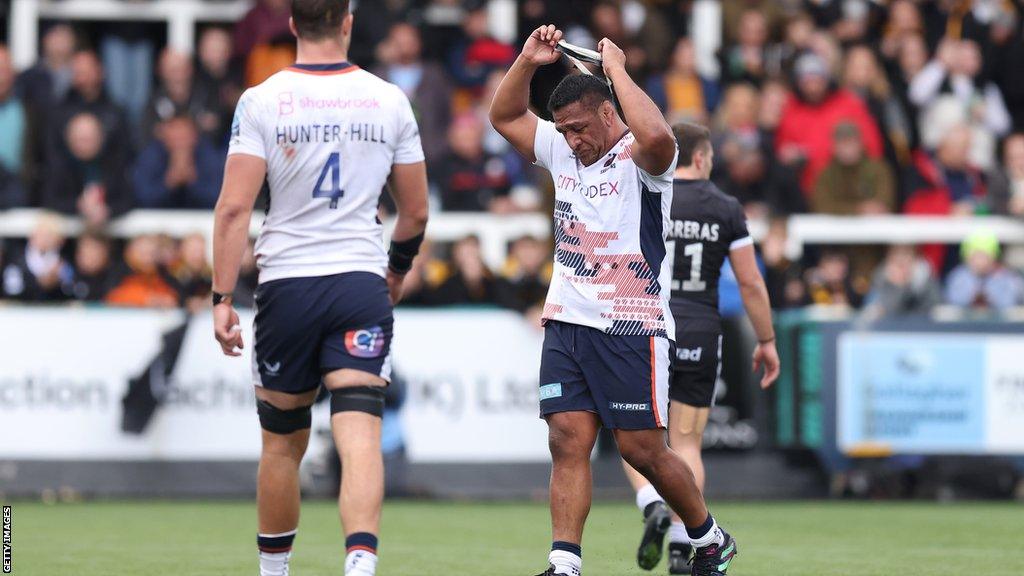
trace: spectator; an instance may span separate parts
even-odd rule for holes
[[[1003,145],[1002,166],[991,172],[988,178],[988,194],[987,203],[990,211],[996,214],[1015,216],[1019,218],[1024,218],[1024,133],[1015,133],[1007,138]]]
[[[765,58],[768,76],[776,78],[791,76],[795,60],[802,53],[811,49],[811,42],[816,29],[813,18],[805,12],[798,12],[788,19],[785,24],[783,41],[768,47]]]
[[[100,48],[103,64],[106,71],[106,88],[112,99],[126,109],[133,126],[137,126],[141,119],[152,89],[155,42],[152,36],[152,24],[144,22],[118,21],[104,23]]]
[[[434,303],[441,305],[460,304],[494,304],[498,302],[497,284],[493,275],[483,261],[478,237],[468,236],[454,243],[451,249],[452,272],[447,279],[438,286]]]
[[[161,54],[158,67],[159,81],[158,87],[148,103],[141,133],[143,142],[154,136],[154,129],[159,122],[166,121],[179,116],[190,116],[200,126],[204,133],[219,126],[216,95],[195,90],[193,63],[188,55],[166,48]]]
[[[812,211],[825,214],[848,215],[865,215],[890,213],[894,211],[896,195],[893,175],[890,168],[883,161],[867,157],[859,129],[855,124],[843,122],[837,125],[834,131],[832,159],[818,177],[811,201]]]
[[[5,46],[0,45],[0,133],[4,134],[4,138],[0,140],[0,210],[9,208],[26,206],[28,201],[26,192],[21,180],[24,168],[23,164],[28,133],[26,109],[14,92],[14,70],[9,51]]]
[[[883,263],[874,275],[871,289],[865,300],[864,317],[871,320],[892,317],[904,316],[927,315],[942,299],[940,286],[934,277],[928,262],[918,256],[914,247],[903,245],[891,246]]]
[[[3,271],[3,292],[10,298],[33,302],[43,302],[64,300],[67,296],[64,289],[72,274],[71,266],[63,260],[61,252],[65,239],[61,230],[62,222],[60,218],[54,215],[47,214],[39,218],[21,254],[11,255]]]
[[[451,93],[449,82],[443,69],[435,63],[422,60],[422,41],[418,30],[412,25],[402,22],[392,26],[388,36],[378,49],[378,58],[383,64],[374,71],[376,75],[399,86],[409,98],[419,124],[422,143],[428,168],[435,169],[448,150],[445,135],[451,119],[450,109]]]
[[[825,251],[820,257],[818,265],[805,273],[808,295],[812,304],[842,306],[856,308],[860,305],[863,293],[866,292],[867,286],[860,290],[855,287],[851,277],[848,259],[844,253],[836,251]]]
[[[551,277],[550,250],[548,244],[532,236],[523,236],[513,242],[509,250],[509,256],[502,274],[504,295],[500,298],[503,305],[524,313],[530,308],[543,307]]]
[[[88,231],[78,237],[75,250],[73,275],[70,281],[69,293],[73,299],[86,302],[99,302],[104,300],[114,283],[114,277],[111,261],[111,244],[109,239],[100,233]]]
[[[59,146],[63,136],[72,117],[82,113],[89,113],[99,120],[107,147],[103,152],[106,157],[116,156],[118,162],[127,163],[130,156],[132,139],[127,118],[123,109],[111,100],[104,89],[104,70],[96,54],[90,51],[78,51],[72,59],[72,86],[53,114],[48,130],[49,145],[47,153],[52,155]],[[48,162],[46,172],[51,171]]]
[[[884,137],[885,156],[891,164],[908,162],[913,135],[910,118],[898,99],[893,94],[886,76],[880,66],[872,49],[864,44],[849,49],[846,54],[842,83],[844,87],[858,96],[867,107]]]
[[[224,28],[212,27],[204,30],[200,36],[198,44],[194,89],[197,94],[201,94],[207,110],[199,119],[201,130],[217,148],[226,146],[234,110],[242,92],[242,80],[236,69],[231,66],[231,36]]]
[[[722,82],[727,85],[737,82],[746,82],[758,85],[766,78],[766,53],[769,34],[766,16],[759,9],[747,9],[740,14],[738,23],[736,43],[724,47],[721,53]]]
[[[16,86],[17,92],[24,101],[31,104],[40,113],[48,113],[56,103],[61,102],[70,88],[72,81],[72,68],[71,63],[76,44],[75,33],[68,24],[57,24],[47,29],[42,36],[42,57],[30,68],[22,72],[18,77]]]
[[[719,88],[715,80],[701,77],[697,71],[695,50],[692,41],[684,36],[678,40],[673,51],[669,67],[663,74],[653,76],[646,82],[646,91],[663,112],[670,123],[686,120],[704,123],[707,116],[718,106]]]
[[[245,76],[246,86],[252,86],[260,83],[281,69],[293,63],[296,57],[294,39],[289,27],[290,15],[290,0],[258,0],[255,4],[236,25],[234,30],[233,57],[245,63]]]
[[[972,131],[967,125],[957,125],[948,131],[941,141],[934,155],[920,152],[914,154],[914,165],[909,174],[910,181],[906,187],[911,193],[904,211],[919,214],[972,214],[979,203],[983,201],[986,189],[982,173],[971,163],[970,154]]]
[[[765,270],[765,282],[773,308],[786,309],[805,305],[808,301],[806,287],[803,282],[799,263],[790,260],[786,253],[786,248],[788,241],[787,220],[774,218],[769,221],[767,233],[760,243],[761,255]]]
[[[1012,117],[1014,130],[1024,130],[1024,75],[1019,73],[1024,67],[1024,36],[1021,29],[1021,19],[1018,6],[1008,3],[998,7],[999,13],[992,23],[990,32],[991,44],[986,54],[988,69],[992,71],[993,81],[999,86],[1008,109]]]
[[[477,90],[482,89],[489,74],[495,70],[506,70],[517,55],[511,46],[496,39],[489,32],[487,12],[486,6],[482,5],[467,12],[462,22],[462,38],[450,48],[447,58],[447,70],[452,79],[460,86]]]
[[[1024,303],[1024,282],[1018,274],[1003,266],[999,261],[1000,249],[998,239],[989,230],[974,233],[965,240],[961,247],[962,263],[951,271],[947,279],[945,294],[947,302],[958,307],[1001,311]]]
[[[172,279],[158,261],[159,243],[154,235],[143,235],[132,239],[125,249],[125,262],[128,269],[119,282],[107,295],[106,303],[117,306],[169,308],[177,307],[179,301],[179,293],[174,284]]]
[[[179,249],[179,257],[171,271],[178,285],[183,300],[187,309],[193,312],[200,310],[209,304],[209,299],[212,288],[212,269],[207,260],[206,239],[202,234],[195,233],[189,235],[182,239]]]
[[[217,201],[223,176],[224,156],[205,136],[201,135],[190,116],[178,116],[162,122],[155,129],[155,137],[142,151],[137,158],[133,173],[136,205],[142,208],[171,208],[212,209]]]
[[[122,161],[123,156],[109,151],[117,145],[111,142],[114,136],[105,136],[100,119],[90,112],[80,112],[67,123],[62,140],[53,152],[48,164],[43,193],[43,207],[67,214],[79,213],[89,226],[100,227],[111,217],[119,215],[128,210],[131,204],[130,192],[125,174],[126,168]]]
[[[484,150],[483,143],[485,125],[476,114],[466,113],[456,118],[448,130],[450,151],[440,169],[441,202],[444,209],[450,211],[489,211],[504,213],[514,209],[508,197],[510,186],[510,177],[503,156],[490,154]]]
[[[898,56],[891,74],[892,92],[897,98],[909,121],[909,129],[910,139],[908,145],[911,150],[917,149],[920,145],[920,136],[918,128],[919,114],[919,109],[911,100],[909,96],[909,86],[912,81],[928,62],[929,54],[924,39],[921,35],[907,35],[903,39],[898,52]]]
[[[795,65],[796,91],[786,102],[775,138],[776,151],[783,164],[801,169],[801,187],[805,194],[810,194],[819,174],[832,158],[832,136],[837,124],[844,121],[852,122],[858,126],[869,158],[879,158],[882,153],[882,143],[878,128],[864,104],[855,95],[844,89],[837,89],[832,85],[826,61],[815,53],[807,53],[800,56]]]
[[[904,43],[910,38],[921,39],[926,54],[927,49],[923,42],[924,27],[920,12],[917,6],[913,0],[896,0],[889,6],[889,16],[883,31],[880,46],[880,51],[883,57],[889,60],[896,60],[904,48]]]
[[[994,158],[994,139],[1008,133],[1013,124],[999,88],[982,76],[982,53],[977,43],[969,40],[956,41],[947,39],[940,44],[935,58],[924,67],[912,80],[909,87],[909,99],[921,109],[920,130],[925,148],[934,149],[938,142],[953,125],[963,123],[975,126],[973,147],[977,150],[971,155],[976,164],[984,168],[990,167]]]

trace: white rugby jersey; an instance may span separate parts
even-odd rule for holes
[[[538,122],[534,148],[538,165],[551,171],[555,189],[554,227],[555,231],[555,253],[553,275],[543,313],[543,320],[554,320],[597,328],[614,335],[660,336],[675,340],[674,321],[669,310],[671,266],[666,256],[666,232],[669,228],[675,160],[665,173],[655,176],[639,168],[632,160],[631,149],[634,138],[628,131],[597,163],[584,167],[577,159],[563,136],[557,132],[553,123],[542,120]]]
[[[416,163],[424,160],[417,124],[407,96],[397,87],[349,63],[319,65],[294,65],[275,74],[261,84],[246,90],[239,101],[232,126],[229,154],[249,154],[266,160],[270,200],[268,210],[255,247],[260,283],[285,278],[329,275],[360,270],[384,275],[387,263],[377,205],[392,165]]]

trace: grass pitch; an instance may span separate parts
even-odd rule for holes
[[[810,503],[721,503],[712,508],[717,518],[737,537],[740,551],[729,576],[874,576],[972,574],[991,576],[1024,576],[1024,507],[1014,504],[848,503],[814,502]],[[106,502],[73,504],[14,503],[13,516],[13,574],[46,576],[185,575],[252,576],[258,574],[255,552],[255,508],[251,502]],[[382,576],[510,575],[531,576],[545,569],[550,540],[546,504],[483,504],[391,501],[386,504],[378,572]],[[586,576],[649,574],[636,568],[634,557],[640,531],[639,512],[628,503],[596,503],[591,513],[583,545]],[[335,506],[332,502],[305,501],[292,563],[292,576],[341,575],[344,552]],[[666,574],[665,561],[650,574]]]

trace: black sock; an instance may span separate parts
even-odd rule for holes
[[[659,504],[664,504],[660,501],[656,501],[650,503],[644,508],[643,515],[645,519],[649,517],[653,512]]]

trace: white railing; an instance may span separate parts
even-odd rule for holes
[[[526,214],[503,216],[469,213],[433,214],[429,226],[429,238],[436,242],[450,242],[473,234],[480,238],[483,257],[489,266],[497,268],[504,264],[509,242],[524,235],[546,238],[550,236],[551,218],[538,214]],[[178,237],[200,232],[210,239],[213,229],[213,211],[195,210],[135,210],[111,223],[108,231],[113,237],[127,238],[145,234],[157,233]],[[28,237],[43,211],[36,209],[15,209],[0,213],[0,238]],[[72,237],[81,231],[82,225],[78,219],[66,217],[62,219],[64,233]],[[255,237],[263,221],[263,214],[253,214],[249,232]],[[390,232],[392,223],[385,224],[385,237]]]
[[[209,22],[234,22],[239,20],[253,4],[253,0],[163,0],[151,2],[126,2],[122,0],[13,0],[9,25],[9,41],[15,66],[20,69],[30,66],[36,61],[40,19],[120,21],[147,21],[166,22],[168,46],[186,53],[192,53],[195,46],[196,23]]]
[[[836,244],[889,244],[958,243],[974,231],[984,229],[991,231],[1002,243],[1024,245],[1024,220],[994,216],[965,217],[899,216],[844,217],[820,215],[797,215],[789,218],[787,256],[798,259],[806,245]],[[499,266],[504,262],[509,242],[524,235],[549,239],[551,231],[551,218],[541,214],[525,214],[504,216],[472,213],[442,213],[431,216],[428,236],[436,242],[450,242],[469,235],[480,237],[483,256],[490,266]],[[198,232],[210,237],[213,227],[213,213],[208,211],[174,210],[135,210],[111,223],[109,233],[116,237],[131,237],[147,233],[161,233],[176,237]],[[38,209],[15,209],[0,213],[0,237],[28,237],[42,212]],[[81,230],[81,224],[76,218],[63,218],[64,232],[73,236]],[[764,221],[753,221],[748,224],[755,239],[760,240],[768,229]],[[256,236],[263,219],[262,214],[254,214],[250,230]]]

